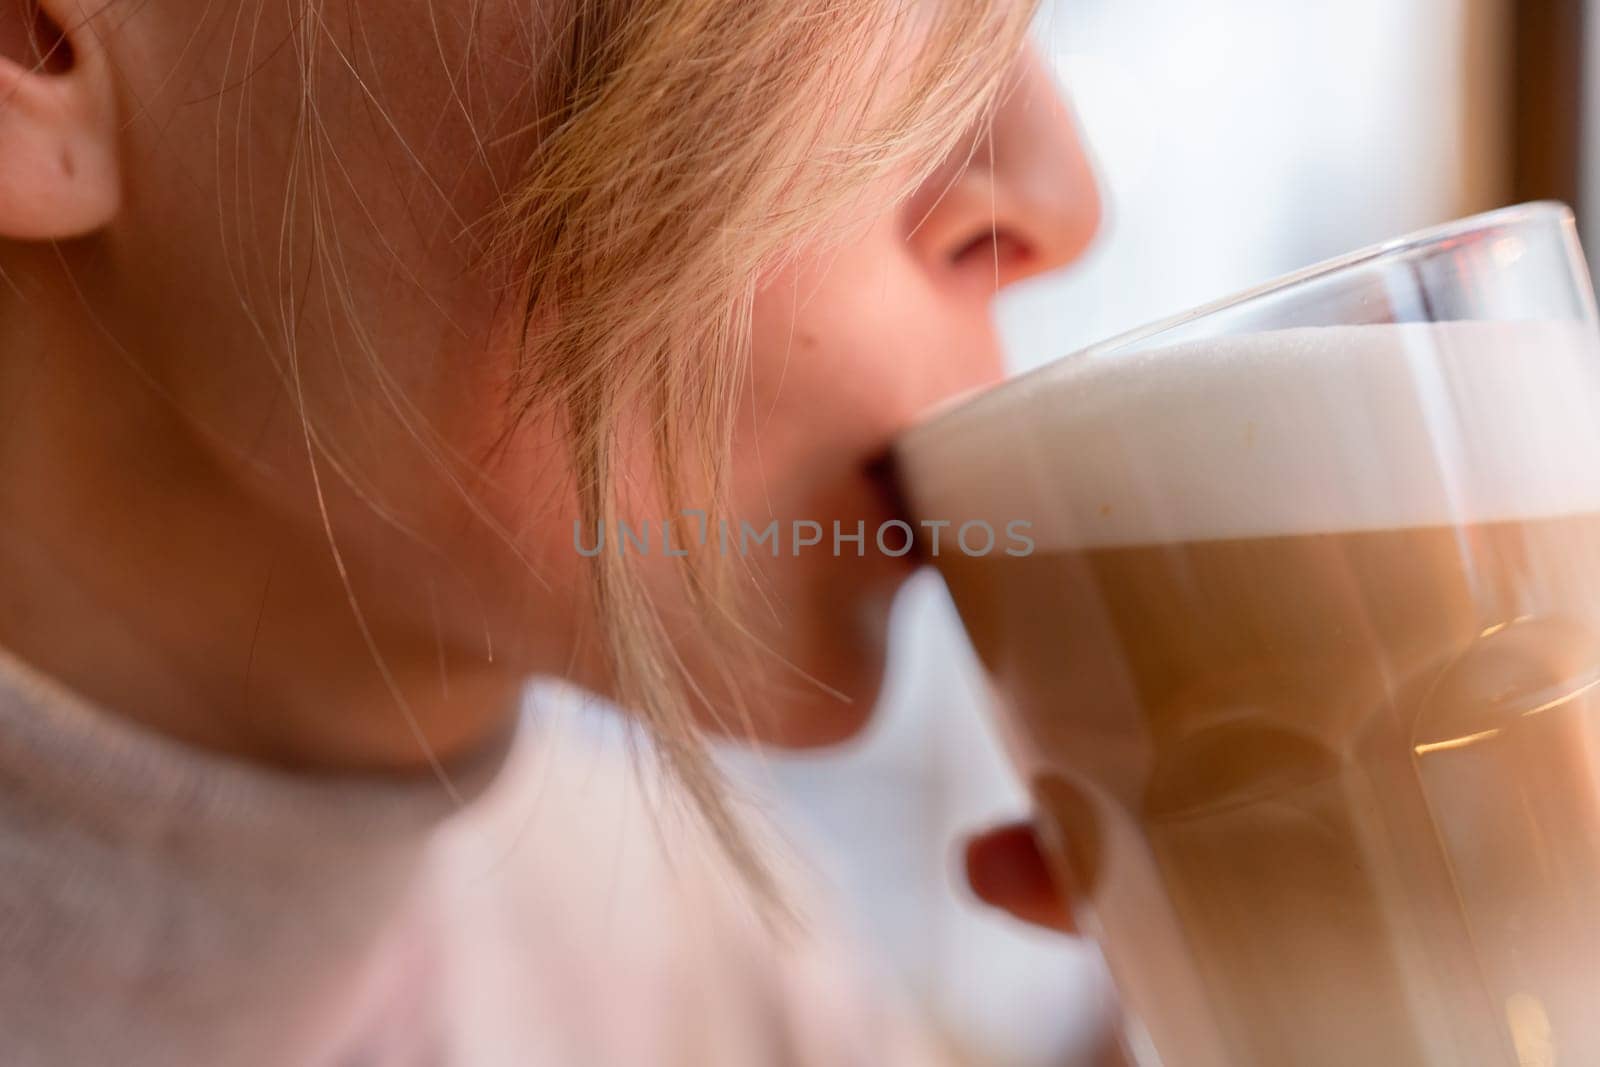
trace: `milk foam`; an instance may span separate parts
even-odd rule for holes
[[[1018,380],[907,434],[896,450],[905,492],[917,518],[927,520],[1029,521],[1039,550],[1450,524],[1600,511],[1600,345],[1589,325],[1566,321],[1461,322],[1299,328],[1181,344],[1137,353],[1072,358]]]

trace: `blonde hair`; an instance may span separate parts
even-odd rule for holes
[[[691,505],[722,512],[738,393],[745,376],[751,307],[758,278],[798,247],[830,237],[823,226],[860,206],[863,192],[899,176],[889,198],[907,196],[985,115],[1025,36],[1034,4],[1023,0],[663,0],[569,0],[570,10],[549,41],[552,56],[538,93],[547,106],[524,181],[500,217],[497,250],[523,268],[526,356],[517,378],[517,403],[560,413],[576,473],[580,516],[591,530],[640,505],[636,488],[618,483],[624,452],[636,443],[629,417],[644,411],[643,443],[654,460],[665,515]],[[728,714],[685,668],[661,608],[629,555],[602,551],[589,562],[604,651],[621,699],[641,716],[671,777],[680,782],[738,870],[770,899],[774,894],[763,865],[734,818],[694,718]],[[687,559],[679,577],[694,618],[673,621],[722,646],[730,676],[747,646],[726,568],[708,554]]]
[[[611,529],[630,509],[648,506],[659,516],[699,507],[713,526],[723,511],[736,405],[746,377],[751,311],[759,278],[804,247],[816,249],[912,193],[991,112],[1006,72],[1021,52],[1035,0],[554,0],[555,19],[532,28],[536,67],[531,148],[516,187],[480,231],[493,277],[510,271],[523,309],[522,354],[509,399],[516,414],[552,414],[561,421],[582,525]],[[615,696],[643,721],[667,778],[679,785],[732,864],[761,899],[776,904],[782,897],[733,811],[696,721],[750,726],[739,683],[773,666],[741,620],[740,583],[714,551],[683,558],[668,590],[648,588],[632,554],[601,552],[591,558],[588,590]],[[312,216],[310,249],[325,291],[396,417],[476,514],[515,549],[515,537],[471,498],[478,471],[433,429],[384,368],[350,287],[325,172],[337,155],[315,113],[317,57],[325,42],[320,0],[306,0],[292,38],[305,81],[287,210],[302,196]],[[298,356],[299,287],[272,273],[242,222],[224,230],[240,300],[264,338],[282,344],[281,377],[299,412],[323,528],[360,633],[410,731],[447,791],[456,791],[383,656],[356,596],[323,494],[322,464],[399,531],[411,532],[374,488],[360,484],[361,464],[317,426]],[[718,653],[716,689],[707,690],[683,661],[669,622]],[[636,449],[646,451],[656,475],[652,500],[622,478]],[[257,273],[277,306],[257,313],[252,295]],[[286,226],[275,249],[281,265],[300,252]],[[682,603],[690,613],[666,618],[663,606]],[[240,94],[237,119],[248,120],[248,98]],[[339,51],[333,69],[355,68]],[[382,110],[359,80],[361,99]]]
[[[736,401],[746,377],[751,309],[758,279],[800,248],[835,237],[827,229],[855,211],[858,221],[910,194],[984,118],[1024,40],[1036,0],[551,0],[560,17],[536,29],[538,118],[524,174],[493,220],[490,254],[518,268],[525,345],[511,400],[519,411],[555,411],[563,421],[582,523],[608,528],[639,499],[619,478],[625,451],[641,443],[653,457],[662,515],[692,504],[706,509],[708,526],[723,511]],[[312,266],[393,410],[466,496],[458,464],[384,370],[360,317],[335,234],[331,178],[339,159],[314,107],[323,0],[305,0],[289,34],[304,80],[278,244],[264,247],[242,217],[223,221],[221,237],[240,304],[261,336],[300,415],[324,532],[363,639],[420,746],[448,790],[451,784],[388,669],[357,600],[322,492],[322,462],[398,530],[405,525],[358,481],[359,463],[317,428],[302,381],[297,339],[310,280],[268,270],[270,254],[281,268],[304,255],[290,208],[308,212]],[[770,900],[777,894],[733,815],[695,719],[725,720],[729,710],[695,682],[632,555],[603,551],[592,558],[591,594],[617,696],[645,722],[666,771],[681,785],[737,869]],[[724,642],[722,693],[737,705],[736,675],[752,643],[740,620],[733,581],[714,553],[688,559],[678,576],[693,617],[679,620],[703,640]],[[248,84],[256,39],[253,26],[248,46],[229,45],[225,75]],[[243,169],[242,138],[224,131],[219,103],[217,157]],[[52,31],[36,42],[43,68],[66,40]],[[241,125],[249,121],[250,98],[241,92],[232,106]],[[354,59],[340,52],[333,67],[355,73]],[[363,101],[381,107],[357,75]],[[630,420],[644,412],[643,442]]]

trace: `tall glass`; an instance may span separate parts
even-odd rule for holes
[[[1127,1054],[1139,1064],[1234,1067],[1472,1065],[1591,1067],[1600,1063],[1600,334],[1570,211],[1546,202],[1492,212],[1350,255],[1092,348],[1005,384],[913,428],[895,448],[901,491],[924,532],[981,523],[1025,532],[1005,550],[971,556],[946,535],[935,558],[998,692],[998,716],[1082,925],[1099,941],[1128,1009]]]

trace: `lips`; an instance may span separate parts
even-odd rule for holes
[[[874,495],[882,504],[884,515],[883,521],[899,520],[905,522],[913,530],[912,551],[898,558],[913,567],[924,561],[924,551],[919,538],[915,536],[917,526],[911,517],[909,508],[900,487],[895,471],[895,464],[892,450],[885,449],[868,460],[863,465],[863,475],[871,487]]]

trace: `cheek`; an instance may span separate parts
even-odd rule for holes
[[[885,448],[893,436],[940,399],[999,378],[1002,364],[987,301],[982,294],[951,292],[936,285],[899,240],[878,240],[812,268],[795,268],[771,280],[760,292],[755,311],[749,409],[753,417],[741,420],[739,438],[758,447],[740,454],[758,456],[767,475],[792,476],[800,468],[863,462]]]
[[[875,531],[894,514],[865,469],[901,430],[938,399],[997,378],[1001,364],[985,294],[939,286],[894,233],[879,233],[871,240],[768,279],[758,297],[747,413],[736,430],[734,510],[743,516],[810,519],[824,526]],[[908,558],[880,554],[874,546],[858,557],[850,547],[836,555],[827,550],[755,561],[765,593],[766,617],[775,630],[762,636],[805,676],[822,681],[828,690],[790,684],[773,703],[777,740],[802,746],[839,740],[858,730],[869,711],[881,677],[888,610],[894,591],[912,567]]]

